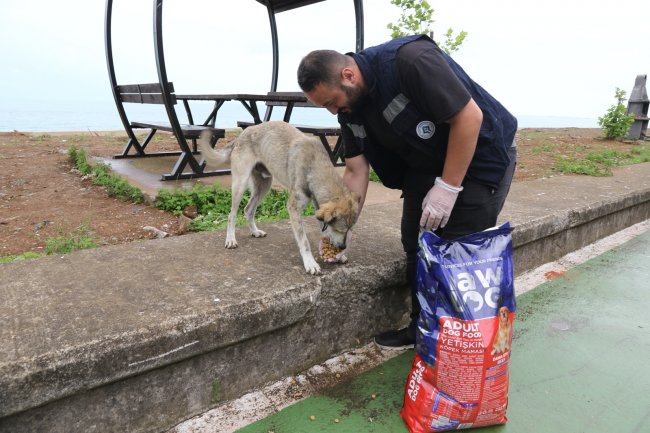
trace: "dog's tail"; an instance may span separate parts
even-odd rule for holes
[[[213,166],[220,166],[230,162],[230,156],[236,139],[232,141],[222,148],[217,150],[213,149],[210,143],[211,137],[211,132],[206,130],[202,132],[198,142],[200,151],[207,164]]]

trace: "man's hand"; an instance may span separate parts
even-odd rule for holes
[[[423,201],[422,206],[422,216],[420,222],[420,226],[427,230],[435,230],[439,227],[444,228],[448,221],[458,195],[463,188],[461,187],[454,187],[444,182],[441,177],[436,178],[434,186],[430,189]]]
[[[327,263],[345,263],[349,260],[345,254],[349,247],[349,243],[351,239],[351,230],[347,232],[346,239],[346,248],[341,250],[336,249],[329,241],[329,239],[325,238],[321,238],[319,242],[319,254],[323,261]]]

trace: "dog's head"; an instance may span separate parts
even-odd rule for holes
[[[346,249],[346,244],[347,234],[356,222],[358,209],[359,197],[356,193],[352,193],[348,196],[322,204],[316,212],[315,216],[320,221],[324,238],[327,237],[334,246],[340,249]]]
[[[500,323],[508,323],[509,321],[509,311],[508,307],[504,306],[502,306],[499,310],[498,315]]]

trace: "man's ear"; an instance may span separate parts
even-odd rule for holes
[[[341,71],[341,76],[343,84],[344,83],[354,84],[355,80],[355,74],[354,70],[348,67],[344,67]]]

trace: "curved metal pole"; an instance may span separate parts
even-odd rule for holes
[[[162,31],[162,14],[163,0],[154,0],[154,39],[157,69],[161,91],[168,116],[171,126],[178,141],[182,151],[185,155],[192,169],[196,173],[202,173],[202,166],[195,159],[188,145],[177,117],[174,106],[175,100],[172,100],[171,92],[168,80],[165,63],[163,46]]]
[[[117,82],[115,72],[112,47],[112,10],[113,0],[107,0],[105,8],[105,19],[104,36],[106,61],[111,87],[118,113],[129,138],[133,142],[138,143],[136,136],[132,129],[120,98],[117,88]]]
[[[364,25],[363,4],[363,0],[354,0],[355,15],[356,25],[356,52],[363,50],[364,46]]]
[[[270,91],[273,92],[277,90],[278,77],[279,71],[279,48],[277,26],[274,9],[270,2],[267,5],[267,11],[269,16],[272,44],[272,74]],[[268,121],[271,117],[273,106],[267,106],[263,121]]]

